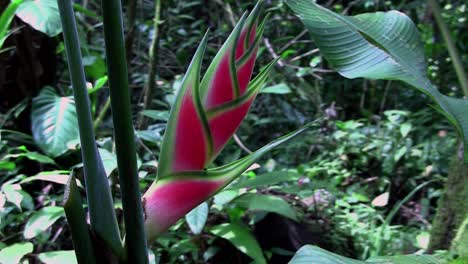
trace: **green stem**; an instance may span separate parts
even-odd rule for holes
[[[82,201],[76,184],[76,180],[73,174],[70,177],[65,190],[64,199],[64,210],[66,215],[67,221],[69,224],[76,256],[79,264],[93,264],[97,262],[93,251],[91,238],[89,232],[86,222],[86,217],[82,205]]]
[[[156,0],[155,3],[154,33],[154,37],[152,41],[149,53],[150,68],[149,69],[148,77],[146,81],[145,88],[144,103],[143,110],[150,108],[153,97],[153,92],[156,87],[156,83],[155,79],[157,71],[158,56],[159,36],[160,13],[161,9],[161,0]],[[140,115],[138,125],[139,129],[146,129],[146,118],[144,115]]]
[[[99,114],[94,122],[94,126],[95,132],[99,126],[102,122],[107,112],[108,111],[111,104],[111,102],[110,97],[108,97],[104,105],[99,113]]]
[[[97,236],[105,242],[116,255],[120,255],[122,249],[122,245],[113,203],[107,177],[105,173],[101,158],[96,147],[92,120],[90,110],[90,104],[86,86],[86,82],[81,59],[82,58],[76,25],[71,0],[58,0],[60,14],[70,75],[73,89],[77,115],[81,146],[81,150],[84,167],[87,195],[91,225],[92,229]]]
[[[102,8],[106,49],[106,56],[109,79],[109,83],[116,149],[118,169],[122,195],[122,203],[124,211],[124,215],[126,236],[126,257],[134,263],[148,263],[146,239],[144,230],[143,215],[137,170],[137,162],[131,113],[130,98],[130,93],[128,85],[128,76],[123,30],[121,1],[109,0],[102,0]]]
[[[437,24],[441,31],[443,37],[445,41],[454,67],[459,81],[465,96],[468,97],[468,79],[465,73],[460,57],[456,48],[453,40],[450,34],[450,31],[445,23],[441,14],[441,10],[439,4],[434,0],[428,0],[428,4],[429,3],[433,11],[434,16]]]
[[[22,4],[23,0],[13,0],[0,15],[0,48],[2,47],[5,40],[8,34],[9,30],[9,26],[11,22],[15,15],[15,13],[19,6]]]

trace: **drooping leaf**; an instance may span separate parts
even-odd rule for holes
[[[276,213],[293,220],[297,221],[297,215],[295,211],[287,202],[280,198],[272,195],[264,195],[260,194],[248,193],[236,198],[233,202],[239,206],[251,210],[259,210]]]
[[[186,221],[189,226],[190,230],[195,234],[200,234],[202,231],[205,225],[208,215],[209,207],[208,209],[208,205],[205,201],[204,203],[202,203],[191,211],[185,216]]]
[[[16,13],[17,16],[26,23],[35,29],[44,33],[51,37],[53,37],[61,33],[62,31],[59,12],[58,8],[57,1],[53,0],[27,0],[19,7]]]
[[[468,99],[449,97],[440,93],[436,87],[427,79],[425,61],[422,44],[417,29],[409,17],[402,13],[397,11],[370,13],[353,16],[345,16],[337,14],[311,1],[305,0],[288,0],[287,3],[299,17],[308,29],[310,34],[324,56],[341,75],[348,78],[356,78],[361,77],[374,79],[400,80],[411,85],[427,95],[435,102],[439,110],[455,127],[463,139],[465,144],[468,145]],[[468,161],[468,148],[465,146],[465,160]]]
[[[29,242],[25,242],[21,243],[17,243],[2,249],[0,252],[0,263],[5,264],[18,264],[24,256],[32,252],[33,250],[33,244]]]
[[[15,13],[18,8],[23,1],[24,0],[12,0],[8,5],[2,12],[0,16],[0,49],[1,49],[6,39],[11,33],[12,32],[9,28],[11,22],[15,15]]]
[[[30,239],[43,232],[55,223],[60,217],[64,216],[64,212],[62,207],[52,206],[48,206],[50,207],[45,207],[40,210],[36,212],[31,216],[26,224],[24,231],[24,236],[26,239]]]
[[[257,241],[248,228],[238,224],[230,223],[226,223],[224,224],[218,225],[211,228],[210,231],[213,234],[229,241],[240,251],[254,259],[254,262],[260,264],[267,263],[264,257],[262,250],[259,245]]]
[[[370,259],[366,261],[360,261],[345,257],[339,255],[325,250],[318,247],[309,245],[305,245],[299,249],[292,259],[288,264],[338,264],[336,263],[345,264],[364,264],[368,263],[379,264],[436,264],[440,263],[436,258],[429,255],[404,255],[400,256],[378,257]]]
[[[62,251],[56,251],[44,252],[37,255],[38,259],[45,264],[53,264],[62,263],[73,264],[77,264],[76,256],[74,251],[72,250],[64,250]]]
[[[56,157],[64,153],[69,149],[67,144],[73,141],[77,141],[79,137],[77,125],[77,118],[74,101],[71,97],[62,97],[58,96],[52,87],[45,86],[38,96],[33,99],[31,115],[32,123],[32,130],[33,136],[37,144],[44,152],[53,157]]]

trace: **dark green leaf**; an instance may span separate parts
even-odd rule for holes
[[[261,210],[276,213],[291,219],[297,221],[297,216],[294,210],[287,202],[280,198],[275,196],[249,193],[241,196],[237,198],[233,201],[235,203],[239,206],[251,210]]]
[[[254,259],[255,263],[266,264],[266,261],[263,255],[263,252],[254,236],[251,234],[250,230],[245,227],[238,224],[232,224],[227,223],[218,225],[211,228],[210,231],[213,234],[229,241],[240,251],[244,253]]]

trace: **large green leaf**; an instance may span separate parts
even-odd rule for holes
[[[29,242],[24,242],[26,243],[17,243],[12,245],[5,248],[0,251],[0,263],[5,264],[15,264],[20,263],[20,260],[27,254],[31,253],[33,250],[33,244]]]
[[[307,245],[301,247],[289,263],[290,264],[360,264],[365,264],[369,263],[378,264],[436,264],[440,263],[436,258],[428,255],[405,255],[401,256],[379,257],[373,258],[366,261],[360,261],[341,256],[330,252],[315,246]]]
[[[64,211],[62,207],[52,206],[48,206],[50,207],[45,207],[38,211],[33,214],[30,218],[26,224],[24,231],[24,236],[26,239],[30,239],[45,231],[57,221],[60,217],[64,216]]]
[[[210,232],[215,235],[223,238],[229,241],[239,250],[254,259],[254,262],[258,264],[266,264],[266,261],[263,255],[262,250],[254,236],[251,234],[250,230],[245,227],[238,224],[228,223],[215,226],[210,229]]]
[[[413,86],[430,97],[435,102],[438,109],[454,125],[464,141],[468,146],[468,100],[459,98],[448,97],[440,93],[436,87],[427,79],[425,60],[419,34],[413,22],[403,13],[395,11],[371,13],[352,16],[342,16],[318,5],[309,0],[287,0],[287,3],[299,17],[308,29],[311,36],[324,56],[341,75],[348,78],[356,78],[361,77],[373,79],[401,80]],[[465,160],[468,161],[468,147],[465,147]]]
[[[18,9],[16,13],[17,16],[26,23],[35,29],[44,33],[51,37],[55,36],[62,32],[59,12],[57,2],[56,0],[30,0],[24,2]]]
[[[33,99],[31,116],[32,122],[32,130],[33,136],[37,144],[44,152],[53,157],[56,157],[64,153],[68,150],[68,142],[77,141],[79,136],[77,125],[77,118],[74,100],[70,97],[62,97],[58,96],[53,88],[46,86],[40,93],[38,96]]]
[[[297,221],[297,216],[295,211],[287,202],[280,198],[275,196],[250,193],[241,196],[235,199],[234,201],[238,206],[246,208],[250,210],[259,210],[276,213],[291,219]]]

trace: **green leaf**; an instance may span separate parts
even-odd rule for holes
[[[408,135],[412,128],[412,125],[409,123],[405,123],[403,124],[402,124],[400,128],[400,132],[402,136],[402,137],[406,137]]]
[[[21,184],[27,183],[32,181],[39,180],[61,184],[65,185],[67,183],[69,176],[69,171],[44,171],[46,172],[41,172],[33,176],[30,176],[22,180],[20,183]]]
[[[31,197],[29,194],[22,190],[21,186],[18,184],[5,184],[2,186],[2,190],[5,195],[6,200],[12,203],[20,210],[24,207],[24,208],[31,209],[33,208],[33,202]]]
[[[383,264],[439,264],[440,262],[439,260],[432,256],[428,255],[404,255],[400,256],[393,256],[379,257],[371,258],[366,261],[366,263]]]
[[[24,231],[24,236],[26,239],[30,239],[43,232],[55,223],[60,217],[64,216],[64,211],[62,207],[52,206],[48,206],[50,207],[45,207],[40,210],[36,212],[31,216],[26,224]]]
[[[202,231],[205,225],[208,215],[209,210],[208,206],[209,205],[205,202],[195,208],[186,215],[185,218],[190,229],[194,234],[201,234]]]
[[[305,245],[299,249],[292,259],[288,264],[338,264],[336,263],[345,264],[362,264],[365,262],[355,260],[335,254],[322,249],[318,247],[309,245]]]
[[[31,253],[33,250],[33,244],[29,242],[25,242],[23,243],[17,243],[12,245],[5,248],[0,251],[0,263],[5,264],[18,264],[25,255]]]
[[[245,180],[239,180],[238,182],[234,183],[227,188],[229,189],[252,188],[264,187],[284,182],[298,179],[300,175],[296,173],[287,171],[274,171],[272,172],[266,173],[258,175],[256,177]]]
[[[300,18],[324,56],[340,74],[347,78],[356,78],[361,77],[374,79],[400,80],[413,86],[427,95],[437,104],[437,108],[455,127],[468,146],[468,100],[459,98],[448,97],[440,93],[436,87],[432,85],[426,75],[426,68],[423,48],[417,29],[411,20],[403,13],[395,11],[371,13],[354,16],[341,16],[308,0],[288,0],[287,3]],[[465,146],[465,160],[468,161],[468,148]]]
[[[11,33],[11,32],[13,32],[8,30],[11,22],[14,17],[16,11],[20,5],[23,1],[24,0],[12,0],[8,5],[2,12],[0,16],[0,49],[2,48],[3,44],[6,39]]]
[[[62,32],[62,30],[57,2],[58,1],[52,0],[30,0],[24,2],[18,9],[16,13],[17,16],[26,23],[35,29],[44,33],[51,37],[55,36]]]
[[[368,263],[381,264],[438,264],[439,262],[436,258],[428,255],[404,255],[400,256],[378,257],[370,259],[366,261],[360,261],[341,256],[330,252],[315,246],[307,245],[301,247],[289,263],[290,264],[338,264],[336,263],[345,264],[364,264]]]
[[[73,141],[77,141],[79,136],[77,126],[77,118],[74,100],[69,97],[62,97],[58,96],[53,88],[46,86],[40,93],[38,96],[33,99],[31,116],[32,122],[32,131],[34,139],[40,148],[47,154],[53,157],[56,157],[64,153],[69,149],[67,143]]]
[[[77,262],[74,250],[68,250],[66,251],[53,251],[41,253],[37,255],[40,261],[46,264],[66,263],[69,264],[76,264]]]
[[[261,90],[261,93],[278,94],[287,94],[291,93],[291,90],[287,84],[284,83],[280,83],[275,85],[266,87]]]
[[[167,121],[169,118],[169,112],[167,111],[148,110],[147,110],[145,110],[141,112],[141,114],[152,119],[157,120]]]
[[[251,210],[261,210],[276,213],[296,221],[298,220],[296,213],[294,210],[287,202],[280,198],[275,196],[249,193],[241,196],[237,198],[233,201],[235,203],[239,206]]]
[[[254,236],[251,234],[250,230],[245,227],[238,224],[228,223],[218,225],[211,228],[210,231],[213,234],[229,241],[240,251],[254,259],[255,263],[266,263],[262,250]]]
[[[36,161],[40,163],[47,164],[55,164],[55,161],[47,156],[44,155],[37,152],[32,152],[27,150],[27,149],[24,148],[20,150],[24,152],[22,153],[9,154],[4,157],[5,159],[10,158],[17,158],[24,157],[30,160]],[[19,149],[21,148],[16,148]]]

